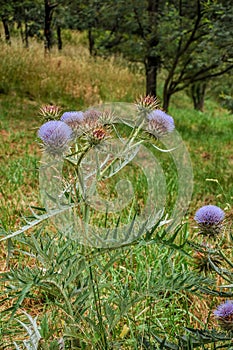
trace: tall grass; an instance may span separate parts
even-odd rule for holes
[[[15,94],[18,96],[45,103],[54,103],[71,108],[80,108],[100,103],[104,101],[132,101],[135,95],[138,95],[143,92],[144,78],[140,75],[131,73],[127,67],[122,64],[120,59],[104,59],[91,57],[85,47],[76,47],[67,45],[62,53],[56,52],[45,56],[41,45],[35,42],[27,50],[18,45],[9,46],[1,44],[0,60],[1,60],[0,73],[1,77],[0,86],[0,93],[10,95]]]

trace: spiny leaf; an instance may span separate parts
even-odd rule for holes
[[[20,229],[15,232],[8,235],[0,239],[0,242],[8,239],[11,238],[15,237],[20,234],[28,230],[46,220],[59,214],[63,212],[71,209],[75,205],[71,205],[69,206],[63,206],[62,208],[58,209],[52,210],[48,213],[41,215],[40,218],[35,220],[24,226]]]

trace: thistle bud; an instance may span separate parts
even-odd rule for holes
[[[40,115],[44,117],[45,120],[53,120],[59,117],[61,112],[61,108],[59,106],[51,105],[45,105],[40,108]]]

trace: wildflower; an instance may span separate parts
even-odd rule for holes
[[[95,129],[90,131],[87,133],[86,134],[86,138],[91,146],[96,146],[98,145],[109,136],[108,130],[104,128],[100,126],[100,127],[95,128]]]
[[[116,116],[114,114],[111,110],[106,110],[102,112],[99,116],[99,123],[102,125],[108,125],[112,124],[116,120]]]
[[[70,126],[76,135],[81,131],[80,127],[83,122],[84,118],[84,113],[81,111],[72,111],[68,112],[65,112],[61,117],[61,121],[65,122],[68,126]]]
[[[45,105],[40,108],[40,115],[42,115],[45,119],[46,120],[56,119],[60,114],[61,112],[61,108],[59,106],[51,105]]]
[[[100,126],[100,121],[99,119],[101,115],[101,112],[93,109],[92,110],[88,110],[84,112],[84,120],[83,125],[84,129],[88,130],[93,129],[94,129],[99,126]]]
[[[104,139],[105,137],[106,139],[107,134],[106,130],[102,128],[98,128],[94,130],[92,134],[94,138],[96,141],[100,141]]]
[[[214,312],[214,314],[218,320],[219,323],[221,327],[225,330],[233,330],[233,300],[229,300],[224,303],[220,304]]]
[[[153,96],[149,95],[148,95],[144,97],[142,96],[140,96],[138,100],[136,100],[135,104],[139,112],[140,113],[145,116],[148,116],[146,115],[159,107],[159,102],[157,98]]]
[[[81,123],[83,121],[84,117],[84,113],[81,111],[71,111],[69,112],[65,112],[61,117],[61,121],[64,121],[66,124],[74,122],[78,122]]]
[[[158,109],[153,111],[148,115],[148,125],[147,127],[148,131],[157,137],[160,137],[165,135],[173,131],[175,127],[173,118],[161,110]]]
[[[61,121],[48,121],[39,128],[38,134],[39,138],[43,141],[45,148],[46,151],[51,154],[56,155],[62,155],[68,148],[69,141],[72,139],[72,129],[65,123]]]
[[[195,213],[194,219],[197,223],[201,233],[205,235],[213,236],[216,234],[220,233],[220,232],[222,228],[222,222],[224,218],[225,214],[223,210],[220,208],[216,206],[212,205],[206,205],[197,210],[196,215]]]

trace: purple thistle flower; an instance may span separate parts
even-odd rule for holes
[[[51,154],[56,155],[62,155],[68,148],[68,144],[69,142],[72,138],[72,129],[65,123],[61,121],[49,121],[42,125],[38,131],[38,137],[43,141],[45,148],[46,151]]]
[[[195,213],[194,219],[197,223],[200,229],[200,233],[208,235],[213,235],[217,234],[221,231],[222,227],[222,222],[225,216],[225,215],[224,211],[220,208],[214,205],[206,205],[197,210],[196,215]]]
[[[157,137],[163,136],[173,131],[175,127],[173,118],[169,115],[162,111],[162,110],[157,109],[148,114],[148,131],[153,134]]]
[[[221,327],[226,330],[233,330],[233,300],[229,300],[224,303],[220,304],[214,312],[214,314],[218,320]]]
[[[97,110],[92,109],[84,112],[84,119],[83,126],[82,124],[85,133],[87,133],[91,130],[93,130],[99,127],[101,127],[101,124],[100,117],[102,113],[101,112]]]
[[[68,112],[65,112],[61,117],[61,121],[65,122],[68,126],[69,125],[72,129],[77,130],[82,122],[83,122],[84,118],[84,113],[81,111],[72,111]]]
[[[70,112],[65,112],[61,117],[61,121],[64,121],[65,123],[72,122],[77,122],[81,123],[83,121],[84,117],[84,113],[81,111],[68,111]]]
[[[97,122],[100,116],[101,116],[101,112],[97,110],[91,109],[84,112],[84,118],[85,122],[93,123]]]

